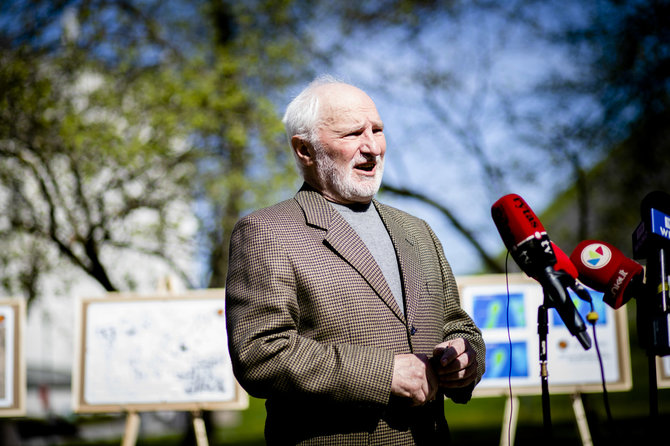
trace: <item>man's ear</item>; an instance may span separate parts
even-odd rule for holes
[[[310,142],[299,136],[296,135],[291,138],[291,144],[293,149],[301,163],[305,166],[311,166],[314,162],[314,157],[315,153],[312,145]]]

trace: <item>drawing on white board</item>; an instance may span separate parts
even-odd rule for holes
[[[236,382],[232,374],[227,345],[223,299],[160,300],[107,301],[101,300],[89,303],[85,311],[86,325],[85,329],[83,399],[89,405],[188,403],[195,402],[199,403],[228,401],[236,398]]]

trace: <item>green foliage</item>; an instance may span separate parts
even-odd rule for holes
[[[94,1],[61,5],[53,9],[48,2],[37,2],[33,8],[14,7],[2,21],[13,20],[27,28],[8,27],[3,40],[9,44],[3,53],[0,77],[0,157],[3,263],[15,267],[4,269],[3,284],[7,293],[25,292],[31,300],[40,294],[40,277],[58,264],[58,256],[63,256],[99,282],[107,291],[132,288],[138,279],[115,269],[113,260],[129,250],[154,257],[193,286],[202,279],[187,273],[196,251],[196,233],[182,228],[193,216],[192,203],[200,203],[203,230],[208,232],[213,277],[224,277],[226,249],[217,249],[241,213],[277,198],[296,178],[273,101],[264,94],[285,86],[294,77],[294,67],[302,61],[295,50],[301,40],[290,30],[294,2],[255,2],[269,16],[263,17],[248,4],[219,2],[174,2],[175,10],[160,8],[162,2],[150,1],[118,4]],[[51,253],[31,259],[15,255],[28,242],[34,252]],[[39,27],[30,23],[37,14],[41,18]],[[57,29],[62,18],[66,28]]]
[[[564,129],[553,133],[553,143],[571,153],[576,181],[556,202],[548,215],[547,222],[565,246],[574,246],[582,239],[599,239],[613,244],[632,257],[631,235],[640,221],[639,204],[647,193],[653,190],[670,190],[670,161],[667,155],[670,151],[670,134],[667,123],[670,112],[670,69],[670,40],[670,1],[627,2],[603,1],[591,5],[589,19],[580,27],[573,28],[566,36],[572,48],[587,48],[592,57],[587,69],[577,81],[557,83],[557,94],[568,94],[575,99],[589,97],[599,106],[600,112],[594,119],[579,121],[579,116]],[[587,168],[583,161],[585,148],[602,154],[600,161]]]
[[[227,236],[240,214],[287,196],[298,182],[279,120],[277,99],[285,103],[285,89],[312,73],[348,59],[365,62],[376,70],[375,85],[386,94],[396,85],[411,85],[437,124],[434,138],[454,141],[443,149],[450,159],[460,150],[476,165],[481,189],[495,198],[509,185],[511,171],[526,184],[537,180],[537,158],[527,155],[542,152],[556,170],[572,170],[578,189],[580,235],[586,235],[594,221],[587,214],[591,183],[585,171],[615,147],[630,147],[631,172],[651,170],[666,158],[667,66],[667,1],[641,1],[632,5],[602,0],[591,4],[529,1],[514,5],[492,2],[447,2],[394,0],[353,4],[294,0],[237,2],[221,0],[171,1],[168,6],[157,0],[118,3],[99,1],[56,3],[38,0],[29,6],[18,3],[4,10],[2,68],[0,72],[0,125],[5,196],[22,200],[24,214],[35,205],[34,191],[62,189],[61,194],[76,192],[78,181],[90,204],[112,202],[104,197],[115,191],[135,209],[152,209],[159,217],[142,231],[133,223],[130,233],[166,241],[177,223],[162,224],[167,208],[156,203],[164,199],[198,204],[202,247],[189,240],[190,248],[209,255],[209,285],[222,284],[226,269]],[[498,50],[506,51],[516,32],[523,32],[546,47],[572,54],[572,70],[544,71],[552,76],[538,78],[537,89],[507,91],[503,72],[495,72]],[[468,57],[454,64],[450,61],[474,22],[492,24],[487,33],[497,38],[465,53]],[[35,226],[48,235],[48,210],[30,217],[43,223],[26,226],[26,218],[5,223],[3,231],[15,227],[26,237],[36,236]],[[502,147],[491,142],[490,119],[504,119],[504,144],[525,143],[525,149],[498,155]],[[459,218],[459,213],[447,208],[451,223],[485,260],[487,256],[480,239]],[[113,289],[124,287],[104,278],[105,261],[95,269],[89,255],[68,258]],[[80,222],[54,231],[96,241],[95,252],[112,236],[88,237]],[[24,189],[28,176],[16,166],[35,172],[58,174],[59,181],[36,181],[30,192]],[[393,61],[374,58],[382,38],[395,48]],[[56,223],[69,213],[86,222],[84,209],[61,206]],[[648,187],[664,186],[661,173],[641,178]],[[101,219],[87,230],[93,234],[112,234]],[[50,235],[42,237],[63,253],[69,244]],[[124,218],[133,213],[116,204],[109,214]],[[398,73],[395,62],[406,55],[414,62]],[[638,173],[620,183],[630,189],[641,179]],[[135,246],[133,237],[125,236],[124,247]],[[164,251],[148,249],[169,262]],[[100,182],[101,177],[115,177],[116,181]],[[412,192],[411,184],[395,187]],[[126,228],[119,220],[104,220]],[[137,190],[153,192],[152,198]]]
[[[40,58],[28,62],[7,52],[3,65],[2,82],[9,86],[21,84],[21,88],[8,88],[3,100],[0,140],[0,174],[3,180],[0,194],[4,217],[2,242],[9,247],[28,237],[36,250],[53,254],[39,260],[39,267],[29,258],[12,256],[13,249],[4,249],[4,262],[17,264],[20,271],[34,271],[33,282],[27,288],[29,299],[37,296],[39,275],[57,263],[56,253],[63,255],[98,281],[108,292],[121,288],[118,278],[111,277],[104,265],[105,249],[131,249],[160,257],[170,263],[168,241],[177,242],[181,236],[174,228],[180,224],[167,215],[175,212],[177,205],[189,199],[188,189],[193,173],[193,157],[188,150],[178,153],[175,144],[186,136],[178,126],[152,126],[145,113],[142,76],[132,85],[117,84],[111,76],[82,67],[75,78],[65,71],[57,58],[47,60]],[[11,285],[12,268],[6,278],[7,292],[18,293],[21,287]]]

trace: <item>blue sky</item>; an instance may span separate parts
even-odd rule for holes
[[[575,110],[553,110],[548,108],[544,97],[532,93],[535,83],[554,71],[567,75],[579,72],[581,63],[562,47],[536,38],[532,31],[493,14],[475,10],[457,20],[436,16],[423,27],[415,40],[397,28],[375,29],[357,32],[341,46],[346,50],[333,61],[328,73],[359,86],[372,96],[384,121],[388,145],[384,181],[391,185],[420,191],[448,207],[477,235],[486,250],[492,255],[505,249],[490,216],[490,208],[494,201],[507,193],[517,193],[523,197],[538,215],[546,208],[555,196],[571,185],[570,172],[566,167],[555,167],[549,155],[530,142],[521,138],[506,120],[504,110],[511,105],[520,113],[545,113],[548,125],[572,112],[591,113],[590,104],[575,104]],[[415,201],[385,195],[382,200],[426,219],[441,240],[456,274],[473,274],[479,269],[479,260],[473,248],[454,230],[446,219],[431,207]],[[544,24],[557,29],[563,20],[579,20],[579,4],[569,2],[561,16],[552,16],[539,5],[538,14],[547,17]],[[436,73],[449,73],[443,88],[433,91],[421,89],[416,76],[429,76]],[[338,35],[335,22],[325,22],[318,26],[317,41],[325,47]],[[499,178],[485,173],[480,161],[484,157],[503,174]],[[435,114],[435,108],[446,112],[446,120]]]

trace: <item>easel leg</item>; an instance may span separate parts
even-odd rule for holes
[[[581,394],[577,393],[572,395],[572,405],[581,439],[583,446],[593,446],[592,440],[586,417],[582,399]]]
[[[193,412],[193,423],[197,446],[208,446],[208,441],[205,424],[200,412]]]
[[[500,446],[512,446],[514,443],[516,428],[518,419],[519,405],[519,401],[518,397],[508,397],[506,400],[504,415],[502,426],[500,442]]]
[[[127,415],[125,428],[124,435],[122,441],[122,446],[135,446],[138,436],[140,424],[140,415],[136,412],[129,412]]]

